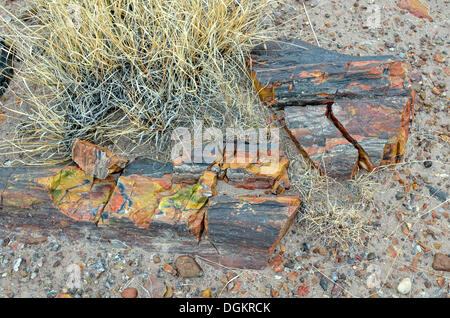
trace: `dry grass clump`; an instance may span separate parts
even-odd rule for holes
[[[302,227],[302,232],[310,236],[317,237],[323,244],[337,244],[341,246],[347,246],[355,244],[361,245],[369,234],[372,228],[370,224],[370,210],[373,203],[374,195],[379,189],[378,184],[373,179],[371,174],[363,174],[354,179],[340,183],[329,177],[320,175],[318,171],[310,167],[301,157],[291,162],[290,175],[293,186],[301,195],[303,201],[300,213],[300,220]]]
[[[255,111],[256,99],[247,71],[246,60],[251,48],[268,38],[269,34],[263,27],[271,0],[151,0],[33,0],[25,22],[17,17],[10,22],[0,21],[7,31],[5,38],[15,47],[22,64],[16,72],[19,82],[25,87],[25,95],[20,97],[25,109],[14,112],[22,121],[15,133],[15,139],[8,144],[28,156],[39,154],[41,160],[53,160],[67,157],[73,140],[78,137],[104,145],[124,138],[130,148],[150,141],[158,152],[170,146],[170,133],[174,127],[192,127],[194,120],[202,120],[204,125],[221,128],[225,125],[254,126],[260,122],[259,111]]]

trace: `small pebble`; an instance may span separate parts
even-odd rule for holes
[[[138,294],[138,292],[136,288],[126,288],[126,289],[122,291],[121,296],[124,298],[137,298]]]
[[[412,283],[410,278],[405,278],[401,280],[397,288],[397,289],[400,294],[407,295],[411,291]]]

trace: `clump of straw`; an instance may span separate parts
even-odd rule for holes
[[[163,151],[170,143],[170,134],[175,127],[192,127],[194,120],[202,120],[204,125],[221,128],[225,125],[255,126],[260,122],[259,111],[255,111],[256,99],[251,86],[246,63],[251,48],[265,40],[269,34],[263,27],[271,0],[151,0],[33,0],[25,22],[19,18],[0,22],[7,29],[6,40],[14,46],[22,65],[16,71],[17,81],[23,85],[25,94],[20,98],[24,106],[22,110],[11,110],[21,121],[12,140],[6,145],[15,147],[30,158],[37,154],[42,162],[68,157],[74,138],[83,138],[102,145],[113,143],[120,139],[131,147],[151,142],[156,152]]]

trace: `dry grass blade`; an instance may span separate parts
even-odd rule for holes
[[[129,146],[125,151],[144,143],[152,143],[157,154],[168,148],[173,127],[192,127],[194,120],[202,120],[205,125],[220,128],[233,126],[254,127],[262,122],[256,95],[253,91],[246,64],[251,48],[270,37],[264,26],[272,0],[255,1],[215,0],[156,0],[152,1],[130,0],[37,0],[29,2],[33,9],[27,13],[27,23],[16,17],[10,22],[0,21],[7,31],[6,40],[15,47],[22,64],[16,71],[19,82],[24,83],[26,93],[20,98],[25,110],[16,113],[22,121],[15,134],[13,143],[0,145],[0,152],[13,145],[17,151],[26,151],[30,158],[39,153],[40,161],[67,158],[74,138],[82,138],[104,145],[123,138]],[[39,86],[37,91],[31,89],[32,84]]]

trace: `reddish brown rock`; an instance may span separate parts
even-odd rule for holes
[[[84,140],[76,139],[72,148],[72,159],[88,176],[97,178],[104,179],[111,174],[121,170],[127,165],[127,159],[111,151],[104,147],[99,146]]]
[[[289,39],[282,39],[285,43],[269,43],[254,50],[251,68],[256,87],[259,92],[261,100],[272,107],[284,109],[286,127],[302,155],[311,163],[329,175],[338,178],[351,178],[360,169],[371,171],[381,165],[398,163],[403,160],[409,129],[409,123],[413,115],[415,95],[405,74],[406,64],[396,61],[393,56],[361,57],[345,55],[313,46],[299,40]]]
[[[225,171],[225,180],[229,183],[238,188],[242,188],[250,190],[261,189],[271,189],[273,194],[281,194],[290,188],[290,184],[287,171],[289,166],[289,161],[279,150],[275,151],[270,149],[271,145],[262,145],[258,143],[252,144],[245,142],[234,142],[227,144],[224,155],[224,161],[220,168]]]
[[[297,196],[257,197],[231,197],[222,195],[211,198],[209,202],[205,220],[205,227],[208,239],[219,249],[227,249],[232,248],[236,253],[251,254],[258,254],[267,256],[271,254],[281,239],[286,233],[293,221],[301,201]]]
[[[197,262],[191,256],[183,255],[184,256],[180,256],[176,259],[175,266],[179,275],[184,278],[191,278],[200,277],[203,275],[203,271]]]
[[[447,255],[440,253],[436,253],[434,256],[433,265],[432,263],[432,268],[439,271],[450,271],[450,257]]]
[[[138,294],[138,292],[136,288],[125,288],[127,289],[123,290],[121,294],[122,298],[137,298]]]
[[[425,18],[429,19],[430,22],[433,22],[433,18],[430,16],[428,12],[429,10],[428,6],[424,3],[418,0],[403,0],[397,3],[397,6],[401,8],[409,11],[410,13],[419,18]]]

